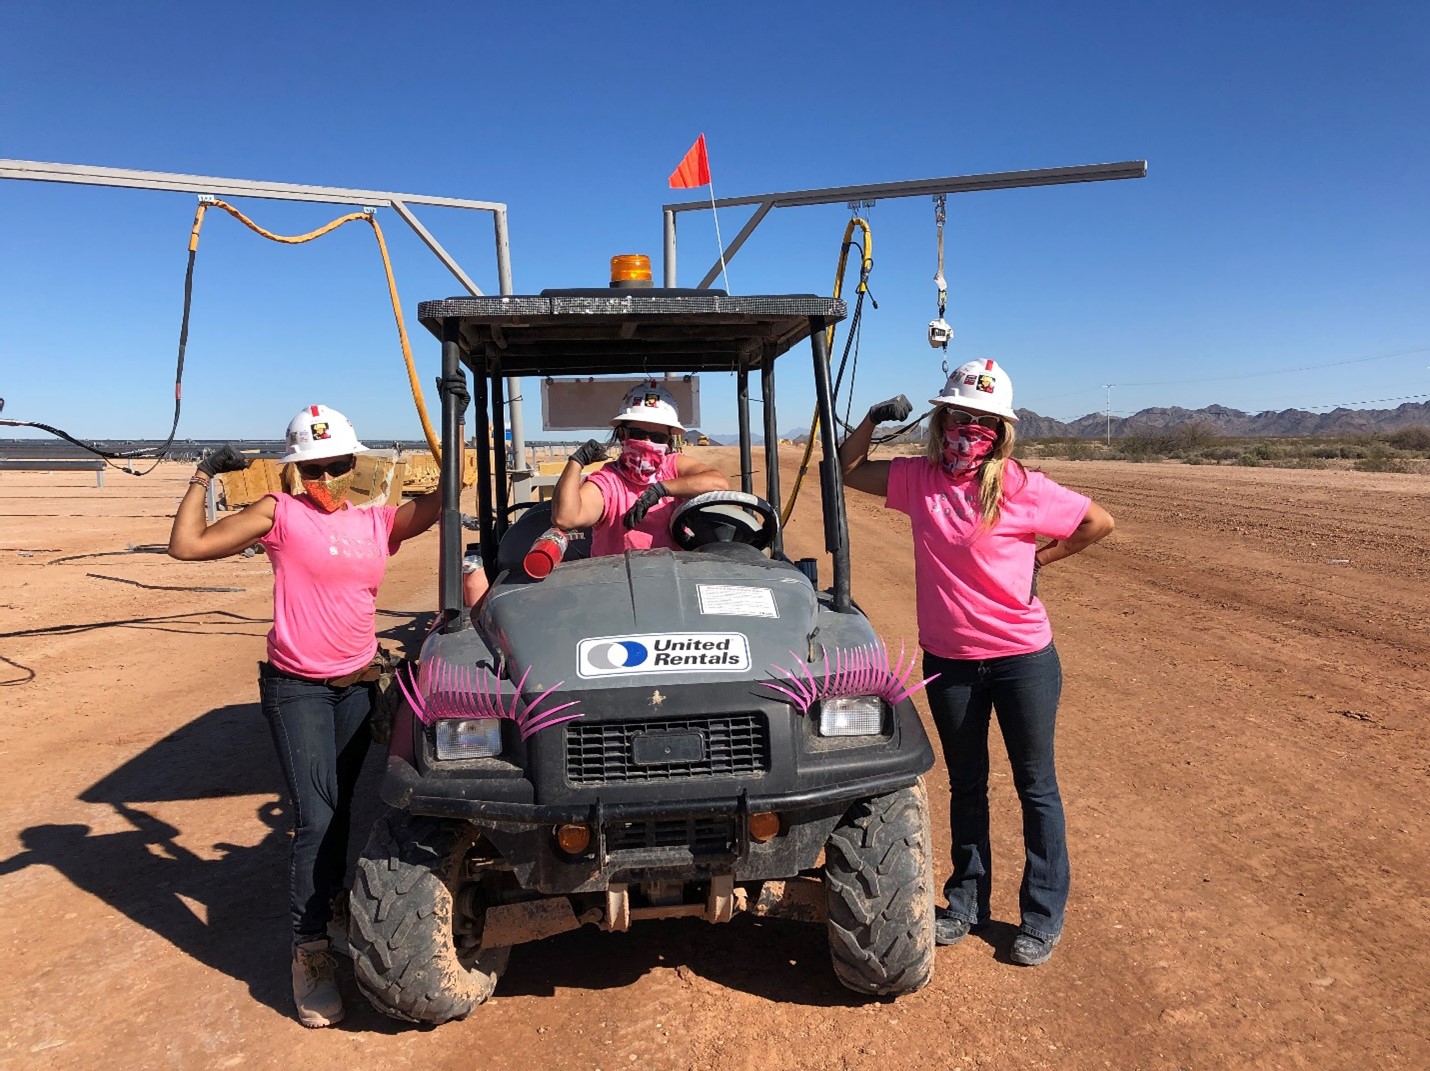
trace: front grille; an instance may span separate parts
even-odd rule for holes
[[[683,718],[601,722],[582,720],[566,724],[566,765],[568,782],[575,786],[716,778],[758,773],[768,768],[769,736],[766,718],[757,711]],[[704,740],[703,757],[691,761],[641,765],[634,760],[634,740],[645,732],[698,732]]]
[[[724,854],[733,850],[735,837],[735,821],[728,817],[690,818],[657,819],[607,823],[606,829],[606,845],[609,852],[658,848],[686,847],[695,855]]]

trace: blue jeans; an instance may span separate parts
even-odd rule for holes
[[[977,925],[988,921],[992,875],[988,799],[990,713],[996,713],[1021,804],[1025,862],[1020,894],[1021,930],[1047,940],[1061,934],[1070,882],[1064,815],[1054,768],[1054,732],[1062,679],[1060,662],[1053,644],[1035,653],[984,660],[950,660],[924,652],[923,675],[940,674],[926,689],[949,775],[953,873],[944,887],[951,915]]]
[[[282,675],[266,663],[260,663],[259,684],[263,712],[269,723],[292,805],[294,829],[290,867],[291,920],[295,943],[325,936],[334,895],[342,891],[347,859],[351,799],[371,740],[368,724],[373,684],[361,683],[342,688]]]

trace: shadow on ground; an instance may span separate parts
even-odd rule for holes
[[[43,864],[202,963],[245,984],[255,1000],[286,1017],[292,1014],[288,975],[289,929],[287,913],[289,818],[282,804],[282,779],[265,719],[257,703],[218,707],[173,732],[83,791],[81,801],[111,807],[130,828],[100,833],[83,824],[37,824],[19,834],[25,850],[0,863],[0,875]],[[516,948],[496,996],[550,995],[562,989],[611,990],[628,986],[661,967],[775,1001],[823,1008],[861,1003],[834,979],[823,925],[743,917],[722,926],[694,920],[637,923],[628,934],[607,934],[592,927]],[[195,834],[159,817],[153,804],[255,796],[266,799],[255,812],[266,831],[256,844],[214,843],[206,849],[195,846]],[[383,806],[377,796],[386,749],[371,748],[356,794],[349,858],[355,860]],[[340,1028],[388,1033],[409,1028],[372,1010],[355,990],[346,964],[341,974],[350,1013]],[[422,615],[406,615],[390,639],[417,645],[427,630]]]

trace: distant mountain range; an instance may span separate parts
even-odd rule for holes
[[[1180,407],[1157,407],[1145,409],[1126,417],[1112,417],[1111,433],[1114,438],[1173,428],[1190,423],[1202,425],[1220,435],[1238,437],[1327,436],[1395,431],[1407,427],[1421,425],[1430,426],[1430,402],[1416,402],[1382,410],[1338,408],[1321,414],[1293,408],[1251,414],[1217,404],[1194,410]],[[1107,434],[1108,424],[1105,413],[1090,413],[1069,423],[1042,416],[1030,410],[1019,408],[1019,435],[1023,438],[1101,438]]]
[[[1200,425],[1219,435],[1233,437],[1310,437],[1392,432],[1410,426],[1430,426],[1430,402],[1414,402],[1382,410],[1338,408],[1321,414],[1298,409],[1249,413],[1216,404],[1199,409],[1176,407],[1154,407],[1111,420],[1111,436],[1117,438],[1175,428],[1189,423]],[[1020,438],[1102,438],[1108,434],[1107,416],[1097,411],[1066,423],[1028,409],[1018,409]],[[738,442],[738,434],[732,433],[707,434],[713,443],[731,445]],[[805,427],[780,433],[782,438],[797,441],[808,433]],[[907,435],[908,440],[922,440],[922,427]],[[763,437],[755,435],[754,445],[763,444]]]

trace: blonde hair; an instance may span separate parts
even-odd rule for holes
[[[1011,460],[1017,438],[1014,423],[1000,417],[998,435],[992,451],[980,465],[977,472],[981,526],[984,530],[991,529],[1000,518],[1006,467]],[[930,422],[926,451],[927,460],[932,464],[941,467],[943,463],[944,436],[947,429],[949,406],[940,405],[935,410]]]
[[[301,477],[296,463],[288,462],[282,464],[280,471],[280,482],[283,492],[295,497],[304,493],[304,489]]]

